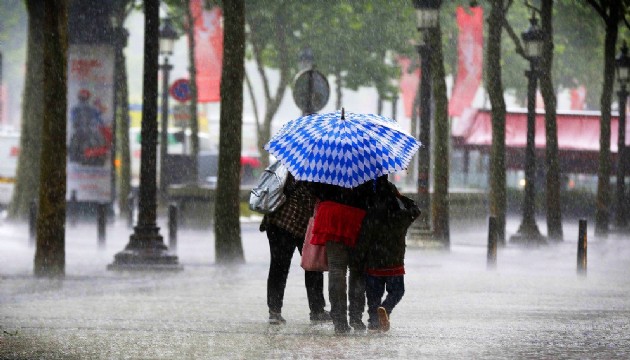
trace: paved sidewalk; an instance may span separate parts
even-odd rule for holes
[[[269,256],[266,238],[254,222],[242,222],[242,231],[246,265],[223,267],[214,264],[214,240],[211,231],[180,230],[178,256],[185,270],[174,273],[122,273],[107,271],[106,267],[126,244],[131,233],[122,221],[108,225],[107,248],[98,251],[95,224],[80,224],[67,230],[67,278],[61,281],[32,278],[33,247],[29,249],[26,225],[0,224],[0,359],[295,359],[371,359],[616,358],[630,358],[630,239],[613,236],[606,240],[589,238],[587,277],[576,274],[577,222],[566,224],[564,243],[536,249],[524,249],[509,245],[499,250],[497,268],[489,271],[486,266],[487,223],[453,227],[451,252],[444,252],[409,248],[407,254],[406,294],[392,316],[392,330],[384,334],[352,333],[346,336],[335,336],[332,325],[310,325],[303,274],[295,255],[288,283],[283,314],[288,323],[284,326],[267,325],[266,284]],[[514,233],[519,222],[509,221],[508,234]],[[164,225],[161,232],[166,238],[167,231]]]

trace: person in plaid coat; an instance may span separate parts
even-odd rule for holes
[[[286,197],[285,203],[273,213],[265,215],[261,224],[261,231],[266,231],[269,242],[271,258],[267,284],[267,302],[269,310],[269,324],[282,324],[286,322],[281,313],[286,283],[292,258],[296,247],[301,255],[309,218],[313,215],[316,199],[308,190],[304,183],[296,181],[293,176],[289,173],[283,190]],[[330,314],[324,310],[325,302],[323,291],[323,272],[305,271],[305,283],[310,312],[310,320],[314,322],[331,321]]]

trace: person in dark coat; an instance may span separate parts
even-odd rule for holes
[[[386,177],[382,177],[377,180],[376,187],[376,194],[369,203],[363,222],[352,259],[355,267],[363,268],[365,272],[366,294],[368,305],[368,330],[389,331],[389,316],[404,294],[404,260],[406,244],[405,240],[408,227],[420,215],[420,210],[412,200],[401,195],[394,184],[388,181]],[[386,288],[387,296],[382,300]]]

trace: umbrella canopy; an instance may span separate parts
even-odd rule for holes
[[[266,150],[284,164],[297,180],[316,182],[352,188],[377,177],[405,169],[420,146],[420,142],[403,131],[395,120],[374,114],[346,113],[342,110],[332,113],[306,115],[288,122],[275,134],[265,146]]]

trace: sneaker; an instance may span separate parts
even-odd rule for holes
[[[386,332],[390,329],[390,324],[388,316],[387,311],[384,307],[378,307],[377,312],[379,320],[380,328],[381,331]]]
[[[356,331],[364,331],[366,330],[366,326],[365,325],[362,321],[361,319],[351,319],[349,323],[352,328]]]
[[[286,321],[281,315],[281,313],[277,312],[271,312],[270,310],[269,315],[269,324],[274,325],[279,325],[284,324],[287,322]]]
[[[380,324],[378,323],[373,323],[369,322],[367,328],[369,333],[370,332],[376,332],[380,331]]]
[[[310,321],[314,323],[324,322],[328,322],[332,321],[332,317],[331,317],[329,312],[328,311],[322,310],[321,312],[311,313],[310,316]]]

